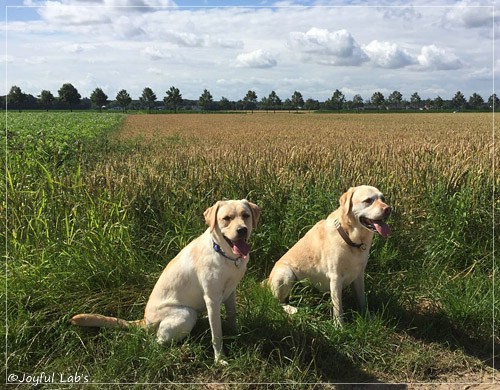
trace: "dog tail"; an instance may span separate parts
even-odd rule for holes
[[[129,321],[114,317],[110,317],[97,314],[79,314],[72,317],[69,322],[73,325],[85,327],[97,327],[120,328],[127,328],[135,326],[140,327],[144,327],[145,323],[144,319],[133,321]]]

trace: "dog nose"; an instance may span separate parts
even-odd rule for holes
[[[392,211],[392,208],[389,206],[387,206],[383,209],[384,217],[389,217]]]
[[[237,229],[237,233],[239,237],[246,236],[248,231],[248,229],[246,227],[242,227]]]

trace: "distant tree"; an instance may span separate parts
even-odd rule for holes
[[[434,102],[433,103],[437,110],[438,109],[442,109],[444,105],[444,103],[443,99],[439,96],[437,96],[434,100]]]
[[[52,93],[48,90],[42,90],[38,98],[39,103],[48,111],[50,106],[52,106],[52,105],[55,100],[55,98]]]
[[[484,104],[484,100],[479,94],[475,93],[473,93],[470,97],[468,103],[469,104],[471,108],[476,109],[481,108]]]
[[[243,99],[244,105],[244,109],[246,110],[250,110],[253,114],[253,110],[256,108],[257,100],[257,95],[255,91],[249,90],[246,95]]]
[[[155,107],[155,103],[157,99],[156,95],[155,94],[152,90],[151,88],[147,87],[143,90],[141,97],[140,95],[139,100],[142,106],[147,108],[149,114],[151,111],[151,109]]]
[[[198,104],[201,108],[203,110],[209,110],[213,108],[213,98],[210,92],[206,89],[205,88],[202,94],[199,98],[198,100]]]
[[[62,87],[58,90],[59,100],[69,106],[71,111],[72,111],[73,107],[79,104],[81,100],[81,96],[78,92],[76,88],[70,83],[66,83],[62,85]]]
[[[17,108],[20,112],[24,103],[27,99],[27,94],[23,93],[20,87],[13,85],[15,86],[12,86],[7,96],[7,100],[8,106],[12,106],[12,108]]]
[[[268,97],[263,97],[260,102],[260,105],[261,109],[265,109],[267,113],[267,111],[271,108],[271,105]]]
[[[305,101],[304,108],[307,110],[318,110],[320,109],[320,105],[319,101],[311,98],[309,98]]]
[[[168,91],[166,91],[166,95],[164,98],[165,105],[170,108],[173,108],[177,114],[177,110],[182,103],[183,101],[182,96],[179,89],[173,86],[172,85]]]
[[[456,109],[462,109],[465,107],[466,101],[466,100],[462,92],[458,91],[457,92],[453,98],[452,101],[452,106]]]
[[[123,89],[124,90],[120,90],[116,96],[116,100],[119,106],[122,108],[123,112],[126,112],[126,108],[129,106],[132,101],[131,97],[127,91]]]
[[[371,99],[371,103],[375,105],[377,108],[378,109],[385,103],[385,99],[384,95],[380,92],[376,92],[372,95]]]
[[[389,95],[388,99],[388,103],[393,104],[395,105],[396,109],[400,109],[399,108],[403,99],[403,97],[401,93],[399,91],[395,90]]]
[[[343,93],[340,90],[336,89],[333,93],[332,97],[327,101],[328,103],[327,105],[336,110],[339,111],[341,110],[345,102],[345,97]]]
[[[268,97],[268,103],[271,109],[273,109],[274,113],[276,112],[276,109],[280,109],[282,104],[282,102],[281,100],[274,90],[273,90]]]
[[[291,99],[290,98],[286,98],[282,105],[282,108],[291,112],[292,109],[294,109],[294,107]]]
[[[292,94],[291,101],[292,109],[295,109],[296,111],[304,106],[304,100],[301,93],[297,91],[294,91],[293,96]]]
[[[229,99],[223,96],[222,96],[219,102],[219,108],[222,110],[231,110],[232,108],[232,104]]]
[[[488,98],[488,104],[490,108],[495,111],[496,110],[499,108],[499,99],[495,93]]]
[[[358,94],[355,94],[352,101],[353,109],[354,107],[357,111],[358,110],[363,106],[364,102],[362,96]]]
[[[420,107],[421,99],[418,93],[416,92],[415,92],[411,95],[410,100],[411,104],[418,109]]]
[[[90,99],[93,105],[99,108],[101,112],[104,105],[105,106],[108,102],[108,97],[103,91],[101,88],[96,88],[92,93],[90,97]]]

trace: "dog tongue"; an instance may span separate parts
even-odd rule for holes
[[[386,238],[391,234],[391,230],[390,228],[385,222],[381,221],[372,221],[373,226],[374,226],[377,231],[382,237]]]
[[[232,243],[234,244],[232,249],[234,253],[240,256],[241,258],[246,259],[250,251],[250,247],[244,239]]]

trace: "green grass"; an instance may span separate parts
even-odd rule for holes
[[[302,155],[275,151],[255,162],[238,152],[226,155],[218,167],[201,149],[204,142],[175,132],[151,145],[138,140],[122,140],[114,136],[124,117],[118,114],[78,113],[8,113],[6,136],[8,141],[5,188],[8,198],[1,206],[6,258],[4,273],[7,323],[2,327],[7,358],[4,375],[52,373],[85,377],[98,388],[147,383],[287,383],[292,388],[314,388],[314,382],[442,382],[466,372],[481,374],[491,365],[493,339],[498,291],[493,290],[492,173],[482,166],[458,171],[457,176],[440,174],[440,168],[452,161],[420,151],[411,163],[419,167],[404,177],[391,175],[391,165],[367,169],[394,207],[391,239],[375,239],[367,271],[367,291],[370,316],[359,315],[350,290],[345,292],[346,324],[341,330],[332,324],[329,295],[318,293],[305,282],[296,285],[290,300],[300,308],[298,314],[289,318],[260,282],[267,276],[273,264],[312,225],[336,207],[345,183],[367,179],[362,173],[341,164],[322,167],[313,150]],[[173,346],[157,346],[154,336],[140,329],[126,331],[77,329],[66,322],[74,313],[93,312],[133,319],[141,318],[147,298],[166,261],[205,229],[202,211],[221,198],[249,198],[263,208],[262,220],[252,239],[253,249],[250,267],[238,290],[238,333],[224,338],[229,366],[214,366],[208,321],[203,315],[188,339]],[[360,154],[350,146],[345,153]],[[248,168],[237,172],[231,169],[241,166]]]

